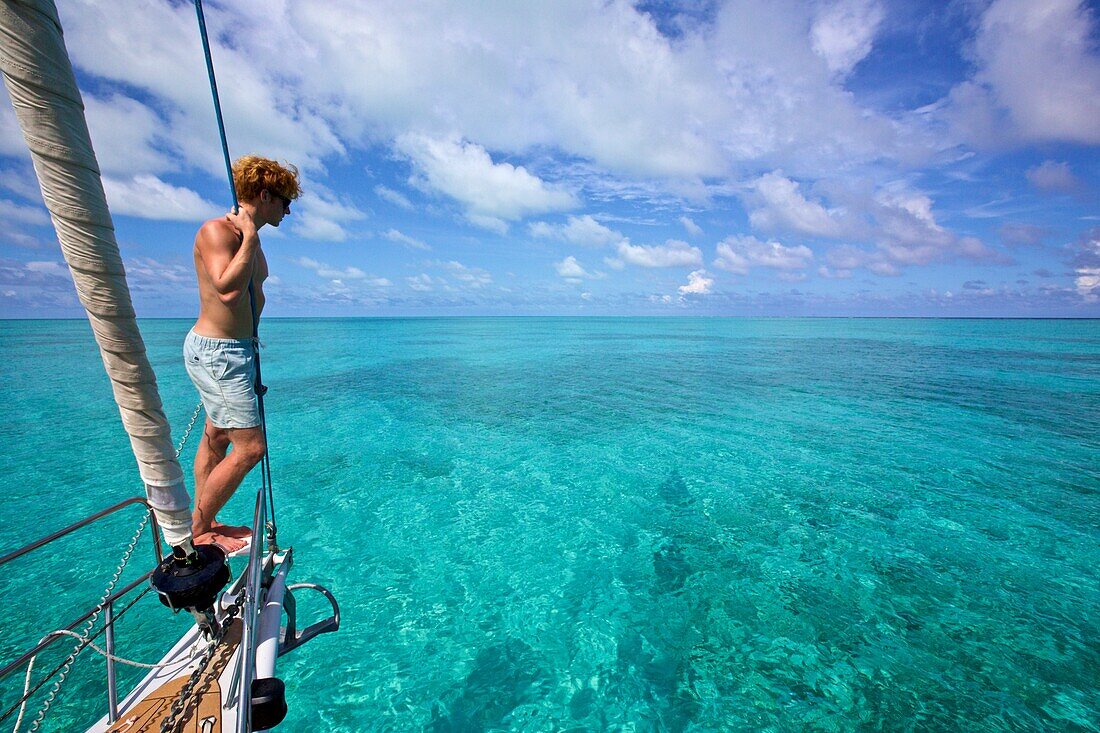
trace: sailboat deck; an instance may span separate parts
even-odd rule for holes
[[[196,660],[184,664],[197,644],[200,648],[207,642],[196,633],[189,635],[169,653],[165,661],[180,660],[180,666],[169,666],[150,676],[123,704],[118,721],[104,729],[105,719],[90,730],[110,733],[158,733],[164,720],[169,714],[195,669]],[[189,697],[182,714],[183,725],[178,730],[190,733],[219,733],[223,730],[231,730],[235,717],[235,706],[224,706],[223,700],[229,690],[233,671],[229,664],[237,655],[240,643],[242,623],[235,619],[227,629],[222,642],[207,664],[198,684]]]

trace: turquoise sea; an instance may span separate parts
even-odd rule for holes
[[[447,319],[271,320],[263,325],[271,453],[281,542],[296,547],[295,580],[326,584],[341,601],[343,628],[280,660],[291,706],[285,731],[1100,731],[1100,321],[457,318]],[[0,488],[0,554],[141,489],[88,326],[84,321],[0,321]],[[0,569],[0,596],[5,603],[0,662],[95,601],[137,523],[136,511],[69,539],[49,558],[19,561]],[[142,323],[169,416],[179,434],[196,400],[179,357],[188,321],[156,320]],[[105,712],[102,658],[80,657],[43,730],[71,730]],[[120,620],[120,653],[151,662],[187,623],[147,596]],[[247,521],[257,478],[251,476],[222,519]],[[0,684],[2,712],[23,690],[19,674]],[[301,623],[324,611],[318,599],[300,596]],[[149,566],[147,537],[126,579]],[[58,651],[40,659],[43,670],[64,658]]]

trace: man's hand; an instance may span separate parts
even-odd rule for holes
[[[239,208],[236,212],[232,211],[228,212],[225,216],[226,218],[242,236],[242,241],[255,237],[257,233],[257,229],[251,213],[247,209]]]

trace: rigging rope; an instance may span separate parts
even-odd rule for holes
[[[276,533],[276,527],[269,455],[270,447],[268,441],[264,399],[267,388],[262,381],[260,358],[260,344],[258,334],[258,320],[253,282],[250,277],[248,286],[248,290],[252,320],[252,339],[254,352],[255,378],[254,386],[258,400],[261,428],[266,448],[261,463],[261,487],[264,493],[269,519],[269,538],[273,543]],[[232,167],[210,47],[201,0],[194,0],[216,118],[234,211],[238,211],[239,203],[233,177]],[[259,541],[255,536],[252,541]]]
[[[20,720],[23,716],[22,709],[27,699],[42,687],[65,666],[64,662],[46,675],[34,688],[25,693],[23,698],[10,707],[0,715],[0,720],[6,719],[18,708],[20,708]],[[82,651],[95,638],[106,632],[107,629],[116,623],[145,595],[153,589],[148,586],[120,611],[115,616],[111,623],[105,625],[80,645],[78,651]],[[14,733],[18,733],[17,727]]]
[[[63,684],[75,659],[85,646],[90,643],[92,629],[106,605],[148,522],[150,513],[146,513],[126,549],[120,562],[93,613],[86,623],[83,631],[77,637],[79,641],[59,669],[60,675],[47,695],[42,707],[32,721],[30,731],[37,731]],[[21,724],[26,703],[29,696],[30,678],[35,658],[33,656],[29,662],[25,681],[24,696],[20,705],[20,711],[13,731],[17,733]],[[42,641],[58,632],[54,631],[46,635]],[[46,680],[58,671],[54,671]]]
[[[70,630],[59,629],[52,632],[46,636],[59,636],[64,635],[73,637],[82,642],[87,642],[86,646],[98,653],[106,659],[129,666],[150,670],[174,667],[182,668],[198,656],[197,647],[192,648],[190,656],[168,662],[150,663],[139,662],[113,654],[89,640],[85,640],[82,636]],[[28,677],[31,670],[28,669]]]

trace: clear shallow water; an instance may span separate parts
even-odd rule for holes
[[[1100,321],[597,319],[444,319],[440,320],[288,320],[265,323],[265,369],[280,539],[296,549],[295,580],[325,583],[341,602],[344,626],[280,661],[292,709],[283,730],[410,731],[1100,730],[1100,467]],[[0,427],[0,553],[137,490],[137,477],[86,323],[0,322],[0,382],[8,409]],[[29,562],[0,570],[0,593],[19,613],[0,637],[0,658],[7,660],[82,604],[92,604],[134,527],[129,516],[73,541],[53,567]],[[143,323],[169,416],[180,431],[195,401],[178,357],[186,321]],[[169,618],[147,597],[122,622],[122,652],[150,661],[187,619]],[[95,684],[103,663],[91,655],[78,663],[48,730],[64,730],[105,710]],[[245,521],[250,501],[242,489],[226,518]],[[6,709],[23,680],[7,679],[0,691]],[[304,596],[303,621],[323,607]]]

